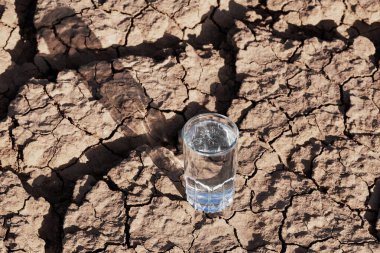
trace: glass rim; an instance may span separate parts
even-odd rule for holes
[[[239,130],[236,124],[230,119],[226,116],[218,113],[202,113],[197,115],[196,115],[186,122],[182,129],[181,133],[183,144],[185,145],[193,151],[203,156],[213,156],[222,155],[229,152],[234,148],[236,147],[238,141],[239,135]],[[226,126],[231,127],[235,135],[235,137],[233,141],[229,146],[229,147],[220,151],[214,152],[207,152],[196,150],[190,145],[189,146],[184,137],[184,132],[185,128],[189,128],[189,127],[192,123],[200,118],[204,117],[208,117],[206,116],[214,116],[226,120],[229,125]]]

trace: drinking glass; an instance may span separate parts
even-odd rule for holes
[[[212,213],[219,212],[232,204],[234,192],[234,181],[237,165],[237,146],[239,131],[234,122],[222,115],[215,113],[205,113],[191,118],[185,125],[182,130],[183,146],[184,158],[186,190],[187,200],[196,210]]]

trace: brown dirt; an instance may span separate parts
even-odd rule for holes
[[[380,252],[380,70],[380,5],[376,0],[323,1],[196,0],[192,1],[118,0],[53,1],[41,0],[0,0],[0,183],[0,253],[17,251],[32,252],[364,252]],[[226,114],[237,123],[241,131],[235,200],[233,206],[221,214],[207,215],[195,211],[185,200],[183,177],[183,160],[178,134],[185,121],[196,114],[209,111]]]

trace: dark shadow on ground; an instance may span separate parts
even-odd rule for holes
[[[318,38],[319,40],[326,41],[340,40],[344,41],[347,45],[351,45],[354,39],[359,36],[363,36],[369,39],[374,45],[376,49],[376,52],[372,60],[376,67],[379,67],[380,55],[380,23],[376,22],[369,25],[364,22],[359,20],[355,21],[353,25],[347,29],[348,37],[344,36],[336,30],[338,26],[333,20],[322,20],[316,25],[303,25],[299,26],[292,24],[288,24],[288,28],[284,31],[273,31],[273,36],[286,40],[288,39],[300,41],[303,41],[310,38]]]
[[[380,231],[377,230],[377,228],[376,224],[378,224],[380,216],[379,210],[380,206],[380,179],[378,178],[374,183],[374,184],[371,189],[372,192],[370,196],[367,200],[367,204],[370,209],[365,212],[364,217],[370,224],[370,231],[379,241],[380,239]]]
[[[359,35],[363,36],[369,39],[375,45],[376,51],[375,55],[374,56],[374,62],[377,67],[379,67],[380,55],[380,22],[376,22],[369,25],[362,21],[358,20],[354,22],[354,23],[348,30],[348,32],[350,36],[350,38],[353,38]]]
[[[17,91],[24,83],[32,77],[40,77],[40,74],[37,69],[32,63],[37,50],[37,45],[35,37],[35,29],[33,23],[33,18],[36,7],[36,0],[16,0],[15,3],[16,10],[19,27],[19,32],[21,39],[18,41],[13,50],[7,50],[11,57],[12,63],[4,72],[0,74],[0,119],[4,118],[7,113],[9,103],[14,98]],[[0,6],[0,19],[5,11],[5,6]]]

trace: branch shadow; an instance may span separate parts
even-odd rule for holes
[[[353,38],[359,35],[363,36],[369,39],[374,45],[376,49],[376,52],[373,59],[376,66],[377,67],[379,67],[380,55],[380,22],[375,22],[369,25],[362,21],[358,20],[356,20],[352,26],[348,29],[348,32],[351,38]]]
[[[0,74],[0,119],[6,117],[10,101],[13,99],[18,89],[32,77],[39,77],[40,74],[36,67],[32,64],[34,56],[37,50],[35,35],[35,29],[33,23],[33,17],[36,6],[36,0],[28,0],[24,1],[20,0],[16,0],[15,5],[18,23],[19,25],[19,33],[20,37],[13,49],[6,49],[6,52],[10,54],[11,59],[10,66],[1,73]],[[0,4],[0,19],[6,10],[6,6]]]
[[[369,206],[370,210],[367,210],[364,214],[364,218],[369,222],[370,226],[369,230],[371,234],[375,236],[379,241],[380,239],[380,231],[377,230],[380,220],[380,179],[378,178],[374,183],[374,185],[372,189],[372,192],[370,196],[367,200],[368,201],[367,205]]]
[[[335,29],[339,26],[332,20],[321,20],[318,24],[314,25],[302,25],[298,26],[293,24],[288,24],[287,29],[283,32],[274,30],[274,36],[279,38],[286,39],[290,39],[299,41],[303,41],[307,39],[313,38],[317,38],[323,41],[332,41],[336,39],[344,41],[348,40]]]
[[[84,152],[81,160],[75,159],[63,165],[37,177],[30,184],[24,183],[25,190],[35,198],[42,197],[49,201],[53,207],[44,221],[39,233],[46,243],[46,252],[60,252],[64,249],[62,244],[64,218],[69,206],[73,201],[73,195],[76,182],[89,174],[98,181],[104,178],[111,169],[116,166],[124,159],[128,157],[130,152],[143,145],[148,145],[152,147],[171,145],[175,142],[178,130],[178,121],[168,121],[159,114],[148,114],[152,111],[158,113],[157,109],[146,108],[150,100],[145,94],[142,86],[126,71],[121,79],[109,80],[101,84],[98,90],[98,102],[102,104],[104,108],[110,112],[113,119],[119,124],[117,131],[121,133],[120,137],[102,141]],[[182,172],[181,168],[170,167],[166,156],[156,156],[154,161],[161,173],[169,178],[180,193],[184,196],[184,189],[179,179]],[[136,130],[136,126],[147,130],[142,134]],[[62,230],[57,234],[51,233],[58,227]],[[26,174],[22,181],[27,183],[29,179]],[[166,135],[168,129],[174,130]],[[89,86],[89,91],[93,88]]]
[[[367,38],[375,45],[376,51],[371,60],[377,68],[379,66],[380,56],[380,22],[375,22],[371,24],[367,24],[361,20],[357,20],[346,30],[348,35],[349,36],[344,36],[337,30],[338,26],[333,20],[321,20],[318,24],[314,25],[302,25],[298,26],[293,24],[289,24],[286,30],[282,32],[274,29],[272,33],[274,37],[280,38],[285,40],[289,39],[303,42],[307,39],[314,38],[318,38],[319,40],[326,41],[340,40],[350,45],[356,37],[363,36]]]
[[[142,145],[156,146],[175,145],[178,139],[177,133],[184,123],[175,119],[165,120],[158,110],[149,107],[150,98],[147,97],[141,84],[134,79],[131,74],[125,71],[121,79],[107,80],[100,83],[90,82],[88,87],[95,99],[105,107],[110,113],[115,122],[119,124],[118,131],[122,132],[122,137],[101,143],[85,151],[83,155],[85,162],[74,159],[68,163],[38,176],[30,184],[28,175],[21,175],[26,190],[34,197],[42,197],[49,201],[53,207],[45,218],[39,233],[46,243],[46,252],[59,252],[63,251],[62,238],[64,234],[63,225],[65,214],[69,206],[73,201],[74,188],[77,181],[86,175],[90,175],[98,181],[106,175],[110,169],[119,164],[133,150]],[[73,17],[69,24],[70,28],[60,34],[62,41],[56,41],[54,32],[42,32],[50,54],[43,59],[34,59],[47,65],[45,76],[48,75],[49,79],[54,81],[56,74],[66,68],[76,68],[94,61],[105,60],[111,60],[117,57],[116,53],[111,55],[106,52],[115,51],[115,47],[99,50],[88,50],[81,47],[84,39],[90,36],[91,31],[84,21],[77,17],[72,9],[68,7],[61,7],[48,14],[42,22],[52,22],[59,12]],[[176,53],[174,50],[161,50],[163,42],[159,40],[155,43],[146,43],[126,49],[121,53],[155,57],[159,60]],[[184,197],[184,189],[179,180],[182,171],[177,168],[169,168],[167,157],[155,156],[155,162],[162,173],[169,178],[180,193]],[[204,106],[194,102],[190,102],[187,107],[194,115],[198,113],[208,111]],[[61,52],[58,44],[66,41],[77,43],[75,52],[70,52],[69,47]],[[139,121],[140,126],[147,130],[145,134],[138,134],[133,126],[133,121]],[[96,37],[91,37],[91,43],[101,47],[100,42]],[[144,114],[136,117],[140,112],[146,110]],[[150,117],[149,123],[145,117]],[[168,38],[162,38],[163,41]]]

